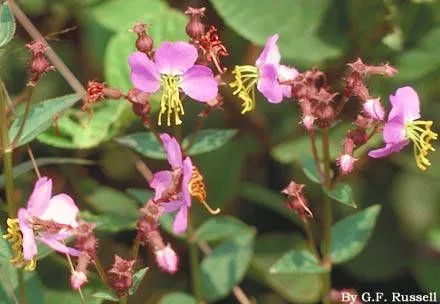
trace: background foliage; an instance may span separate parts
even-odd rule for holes
[[[187,39],[184,32],[186,18],[182,11],[188,6],[207,6],[207,23],[217,25],[231,56],[225,59],[228,67],[245,62],[252,62],[268,35],[279,32],[281,52],[288,63],[300,69],[316,66],[328,72],[330,82],[337,87],[348,62],[360,57],[369,64],[389,62],[400,71],[393,79],[371,79],[372,90],[384,100],[399,86],[410,85],[415,87],[422,99],[422,111],[428,119],[439,122],[440,64],[440,2],[425,0],[257,0],[228,1],[98,0],[23,0],[18,2],[42,32],[47,35],[52,46],[84,84],[89,79],[100,79],[125,91],[131,87],[128,75],[127,55],[134,50],[135,35],[126,31],[137,21],[149,23],[157,46],[163,40]],[[298,182],[309,184],[306,191],[314,207],[320,205],[320,188],[312,183],[316,176],[305,157],[309,144],[301,127],[297,110],[288,102],[273,107],[259,100],[257,110],[246,116],[238,116],[231,100],[223,112],[217,112],[208,118],[207,131],[200,134],[190,153],[205,177],[211,205],[222,208],[224,214],[213,219],[201,208],[197,208],[198,237],[214,247],[214,253],[203,259],[201,266],[204,295],[209,302],[232,303],[231,289],[238,284],[259,303],[311,303],[319,298],[321,269],[304,252],[304,239],[298,226],[298,218],[283,207],[280,191],[292,177]],[[31,143],[45,174],[55,177],[57,191],[65,190],[77,197],[86,218],[97,223],[102,240],[100,250],[104,264],[110,265],[112,258],[107,252],[126,254],[133,239],[137,210],[150,194],[146,181],[136,170],[132,160],[140,156],[154,169],[163,168],[163,152],[146,131],[127,103],[109,100],[100,104],[92,118],[77,107],[68,108],[79,100],[59,74],[50,72],[37,88],[33,98],[34,105],[20,144]],[[440,291],[440,154],[432,154],[432,165],[426,173],[419,173],[409,151],[385,159],[374,160],[363,157],[358,164],[357,173],[347,177],[329,196],[344,204],[335,204],[337,219],[350,215],[335,226],[332,253],[335,263],[348,262],[336,267],[332,277],[336,288],[352,287],[364,292],[377,288],[384,290]],[[158,271],[149,252],[142,252],[145,266],[150,266],[132,303],[196,303],[190,295],[189,268],[184,241],[172,235],[169,218],[163,218],[162,228],[168,232],[166,237],[181,255],[181,270],[173,277]],[[38,272],[25,279],[35,303],[74,303],[78,298],[69,288],[67,271],[58,255],[49,254],[40,260]],[[27,56],[24,45],[31,39],[17,26],[15,39],[0,52],[0,73],[14,100],[24,88]],[[21,188],[15,196],[24,203],[34,177],[24,148],[15,154],[17,183]],[[0,239],[0,274],[9,281],[0,283],[0,300],[13,303],[10,290],[17,287],[16,278],[7,262],[10,253]],[[188,103],[183,132],[186,137],[193,128],[201,106]],[[332,130],[332,158],[336,157],[347,126]],[[92,281],[84,291],[89,303],[101,303],[103,299],[91,296],[103,287]],[[376,227],[359,224],[351,236],[344,234],[365,217],[372,223],[380,210]],[[349,104],[345,116],[352,117],[356,112],[356,104]],[[51,119],[55,113],[62,113],[56,130]],[[2,12],[0,33],[6,28],[7,13]],[[51,35],[72,26],[72,31],[58,35]],[[1,34],[0,45],[12,38]],[[277,266],[283,273],[272,273]],[[370,233],[371,239],[363,250]]]

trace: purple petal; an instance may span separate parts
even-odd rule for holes
[[[35,216],[40,216],[44,211],[47,207],[47,205],[51,197],[52,193],[52,179],[45,177],[40,177],[37,181],[27,203],[28,212]]]
[[[405,141],[397,143],[388,143],[382,148],[370,151],[368,155],[373,158],[379,158],[384,157],[392,153],[397,152],[398,152],[404,148],[409,142],[410,141]]]
[[[51,221],[62,224],[69,225],[73,227],[77,227],[78,225],[76,218],[79,210],[72,198],[69,195],[62,193],[51,198],[49,202],[48,207],[40,217],[41,219]]]
[[[279,83],[277,79],[276,67],[273,65],[264,65],[260,70],[260,74],[259,79],[257,84],[257,88],[267,99],[271,103],[280,103],[283,98],[283,88]]]
[[[141,52],[135,52],[130,55],[129,59],[129,63],[131,70],[131,81],[135,87],[140,90],[148,93],[152,93],[158,91],[160,87],[160,75],[156,68],[154,62],[149,59],[147,55]]]
[[[267,64],[272,64],[278,67],[281,57],[277,43],[279,36],[280,35],[276,34],[271,36],[267,39],[265,46],[263,50],[256,61],[256,66],[259,68]]]
[[[41,241],[56,251],[61,253],[68,254],[72,256],[79,256],[80,252],[77,250],[73,248],[68,247],[64,244],[57,240],[54,236],[47,234],[46,235],[42,235],[40,238]]]
[[[177,214],[175,219],[173,223],[173,229],[174,233],[179,234],[181,234],[185,232],[187,227],[188,208],[186,206],[182,206]]]
[[[376,120],[382,121],[384,118],[385,113],[380,101],[380,97],[375,99],[369,99],[364,102],[363,107],[363,111],[370,117]]]
[[[182,188],[182,192],[184,203],[186,206],[190,207],[192,202],[191,201],[191,195],[189,189],[189,184],[192,177],[192,167],[193,167],[191,159],[187,156],[183,162],[183,167]]]
[[[172,171],[158,171],[160,172],[156,172],[153,176],[153,178],[150,183],[150,187],[152,187],[155,191],[155,193],[154,200],[158,200],[162,195],[162,194],[168,187],[172,181]]]
[[[160,47],[156,51],[154,57],[158,71],[162,74],[171,75],[182,75],[193,66],[197,59],[198,55],[197,49],[192,45],[186,42],[180,41],[178,42],[163,42]]]
[[[299,72],[294,68],[284,65],[280,65],[277,69],[277,76],[280,82],[293,81],[299,74]]]
[[[169,163],[173,169],[182,167],[182,154],[180,145],[176,139],[165,133],[164,133],[160,135],[160,137],[163,143],[164,148],[167,154],[167,158]]]
[[[187,71],[183,76],[181,81],[180,86],[186,95],[197,101],[206,102],[212,100],[217,97],[218,91],[218,85],[216,81],[210,68],[200,65],[195,65]]]
[[[403,123],[414,120],[420,118],[420,103],[419,98],[416,91],[412,87],[407,86],[407,87],[400,88],[396,91],[395,95],[390,95],[390,99],[392,106],[392,108],[387,119],[390,120],[398,119]]]
[[[163,207],[163,212],[166,213],[171,213],[176,211],[181,208],[183,204],[183,200],[177,200],[179,201],[174,201],[166,202],[161,204],[161,207]]]
[[[395,121],[388,121],[385,125],[383,131],[383,135],[385,143],[398,143],[404,141],[405,141],[405,126],[397,120]]]
[[[20,230],[22,234],[23,238],[23,251],[24,259],[30,261],[37,253],[37,247],[33,230],[30,226],[28,222],[29,215],[25,208],[20,208],[18,211],[18,218]]]

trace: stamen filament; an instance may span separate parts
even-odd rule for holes
[[[255,107],[255,86],[258,81],[259,74],[258,73],[258,69],[254,66],[248,65],[243,66],[236,66],[233,71],[235,78],[233,82],[229,83],[229,86],[234,89],[233,94],[238,96],[239,98],[243,100],[243,108],[241,112],[243,114],[254,109]]]
[[[14,265],[15,267],[19,268],[23,267],[27,271],[33,271],[36,267],[37,262],[35,257],[28,261],[24,259],[23,250],[23,239],[22,234],[20,230],[19,223],[17,218],[13,219],[9,218],[7,220],[7,234],[3,235],[3,238],[9,241],[11,245],[13,251],[14,257],[10,259],[10,263]]]
[[[215,215],[221,212],[221,208],[213,209],[211,208],[206,201],[207,194],[206,191],[204,182],[203,177],[197,168],[197,167],[193,166],[192,171],[192,176],[188,186],[190,191],[191,196],[195,198],[207,209],[209,213]]]
[[[433,123],[432,121],[412,121],[407,123],[405,127],[405,133],[406,137],[413,142],[414,146],[413,151],[416,162],[418,167],[423,171],[427,169],[431,164],[427,157],[429,151],[435,151],[435,148],[431,144],[431,140],[437,140],[438,134],[432,131],[431,127]]]
[[[162,122],[162,116],[166,111],[167,119],[167,126],[171,126],[171,117],[174,112],[174,120],[176,125],[181,125],[182,121],[179,114],[184,115],[184,110],[182,102],[180,98],[179,87],[178,85],[180,80],[179,76],[169,75],[162,75],[161,80],[163,90],[161,99],[160,104],[160,110],[158,120],[158,125],[161,126]]]

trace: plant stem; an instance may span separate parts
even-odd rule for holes
[[[323,219],[322,217],[323,225],[323,258],[322,262],[324,266],[330,267],[329,272],[322,274],[323,284],[323,288],[322,299],[323,303],[330,303],[328,297],[331,287],[331,255],[330,257],[331,244],[332,210],[331,199],[324,193]],[[331,187],[330,166],[329,139],[329,131],[327,127],[322,130],[322,143],[324,163],[324,187],[329,188]]]
[[[119,303],[122,304],[127,304],[128,303],[127,300],[127,296],[123,296],[122,298],[121,296]]]
[[[189,246],[190,263],[192,284],[193,293],[198,303],[203,302],[203,296],[201,286],[200,274],[199,263],[199,249],[195,238],[194,231],[191,220],[191,215],[188,218],[188,230],[187,228],[188,235],[187,239]]]
[[[199,118],[196,126],[191,136],[188,144],[186,148],[185,147],[185,152],[189,151],[189,150],[192,146],[194,143],[197,136],[197,135],[202,128],[207,117],[207,115],[204,115]]]
[[[1,79],[0,80],[0,120],[1,146],[4,150],[3,157],[3,166],[5,178],[5,182],[6,200],[8,207],[8,214],[9,218],[16,218],[17,214],[18,206],[15,201],[13,195],[14,190],[13,177],[12,149],[9,148],[9,144],[8,123],[6,111],[7,107],[6,89]],[[26,296],[24,282],[24,277],[22,269],[17,269],[18,281],[19,284],[20,302],[26,304]]]
[[[304,222],[304,232],[305,232],[309,247],[312,253],[319,259],[320,256],[318,252],[316,244],[314,240],[313,234],[309,223],[306,219]]]
[[[110,289],[111,289],[110,287],[106,273],[99,260],[97,256],[95,254],[94,259],[94,261],[95,267],[99,275],[99,276],[104,284]]]
[[[311,130],[309,133],[310,142],[311,142],[312,153],[318,172],[320,176],[321,181],[325,180],[324,179],[324,174],[321,167],[321,163],[319,157],[317,149],[316,142],[315,130]]]

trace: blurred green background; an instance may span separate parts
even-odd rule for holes
[[[440,2],[433,0],[214,0],[208,1],[146,0],[22,0],[17,2],[83,84],[94,78],[125,91],[131,87],[128,72],[127,57],[134,49],[135,35],[127,31],[136,21],[149,23],[156,47],[164,40],[187,40],[185,33],[186,17],[183,13],[187,6],[207,6],[205,22],[218,27],[220,36],[231,55],[223,61],[228,68],[254,60],[269,34],[279,33],[283,62],[303,71],[315,66],[327,72],[335,91],[339,89],[348,63],[359,57],[367,64],[390,63],[400,71],[393,79],[371,78],[369,87],[387,105],[389,95],[401,86],[411,85],[419,92],[424,119],[433,120],[437,133],[440,110]],[[207,183],[209,200],[212,206],[222,208],[224,213],[237,217],[257,231],[255,242],[246,258],[250,266],[239,286],[259,303],[311,303],[319,298],[320,281],[316,275],[270,275],[267,269],[290,247],[303,241],[297,218],[282,206],[283,199],[279,192],[292,178],[297,182],[307,184],[306,191],[314,210],[320,206],[320,188],[309,181],[299,166],[300,155],[309,149],[309,143],[300,125],[298,108],[288,101],[274,106],[259,98],[256,111],[242,117],[233,105],[240,103],[225,90],[225,111],[214,112],[207,120],[205,128],[237,128],[239,134],[220,149],[194,158]],[[383,207],[372,237],[365,250],[353,260],[334,269],[332,276],[334,288],[354,288],[360,291],[440,291],[440,154],[434,152],[430,158],[433,165],[424,173],[417,169],[410,147],[403,152],[377,161],[362,155],[354,173],[344,178],[353,190],[353,198],[360,210],[372,204],[379,204]],[[85,216],[103,222],[99,234],[101,238],[100,250],[105,266],[111,265],[112,253],[128,255],[133,237],[137,209],[140,205],[136,197],[146,198],[148,186],[134,166],[134,152],[111,139],[118,136],[146,130],[125,102],[109,100],[97,105],[93,119],[78,109],[72,109],[59,120],[59,133],[53,128],[39,136],[31,145],[37,157],[73,157],[95,161],[89,166],[56,165],[42,167],[43,173],[56,178],[56,191],[67,191],[76,197],[80,205],[90,210]],[[159,303],[161,297],[172,291],[190,292],[189,266],[184,242],[168,233],[164,236],[181,255],[181,270],[172,277],[158,271],[150,251],[142,250],[142,257],[150,269],[131,303]],[[78,303],[78,297],[69,290],[68,273],[60,258],[53,254],[39,262],[38,279],[32,279],[39,296],[44,291],[44,303]],[[27,52],[24,46],[31,39],[19,25],[16,37],[0,54],[0,73],[13,99],[25,88]],[[48,74],[36,89],[32,101],[36,102],[73,92],[60,75],[52,72]],[[344,135],[360,106],[353,101],[345,109],[343,116],[348,122],[332,131],[333,157],[337,156]],[[187,102],[182,133],[187,136],[194,128],[201,105]],[[24,204],[35,175],[30,172],[17,178],[17,196]],[[353,213],[353,208],[334,203],[337,219]],[[15,165],[29,160],[25,149],[18,149],[14,156]],[[142,157],[152,169],[162,169],[166,165],[163,161]],[[212,217],[195,204],[197,221],[201,223]],[[226,294],[213,301],[220,303],[237,303],[233,296]],[[85,290],[86,294],[95,292],[93,280]],[[86,303],[100,303],[99,298]]]

